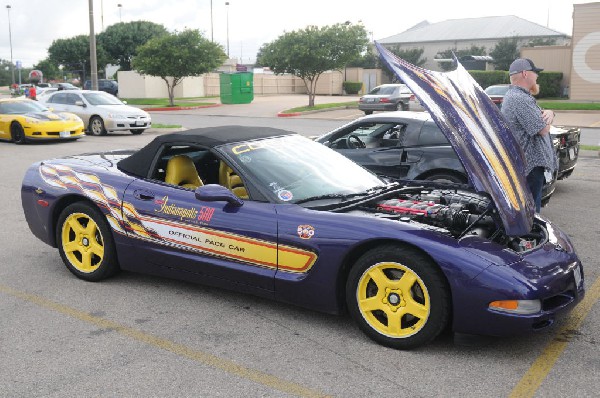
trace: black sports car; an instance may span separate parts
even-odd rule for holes
[[[427,180],[439,182],[468,183],[467,174],[455,151],[443,133],[427,112],[411,112],[397,111],[365,116],[359,118],[332,131],[318,137],[315,140],[333,149],[379,175],[390,177],[396,179]],[[552,181],[544,187],[543,198],[546,202],[555,190],[556,174]],[[565,159],[571,159],[566,155],[560,155],[561,165],[568,165]],[[561,131],[562,142],[571,142],[572,140],[564,137],[565,131]],[[558,152],[559,140],[555,140],[554,145]],[[558,133],[560,129],[553,129]]]

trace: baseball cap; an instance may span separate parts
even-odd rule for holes
[[[509,75],[513,75],[520,72],[525,71],[534,71],[536,74],[544,70],[541,68],[537,68],[531,60],[526,58],[519,58],[512,62],[509,69]]]

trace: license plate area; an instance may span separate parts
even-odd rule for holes
[[[59,132],[59,137],[62,138],[67,138],[71,136],[71,132],[69,131],[63,131]]]

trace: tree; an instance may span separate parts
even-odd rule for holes
[[[459,59],[464,56],[471,55],[479,56],[486,55],[486,48],[483,46],[479,47],[479,46],[472,45],[470,48],[466,49],[459,50],[455,48],[445,50],[441,51],[436,54],[435,59],[452,59],[454,54]],[[445,71],[451,70],[455,68],[454,62],[439,62],[440,67]]]
[[[523,45],[523,47],[547,46],[551,46],[556,45],[556,39],[552,38],[546,38],[548,39],[540,38],[535,38],[530,40],[527,44]]]
[[[180,33],[176,32],[153,38],[137,49],[137,54],[132,61],[133,68],[143,75],[157,76],[164,80],[167,86],[170,104],[174,107],[174,90],[184,77],[191,76],[198,76],[211,71],[221,65],[226,58],[223,47],[204,38],[198,30],[185,30]]]
[[[394,46],[389,48],[390,51],[398,57],[414,65],[419,66],[423,66],[427,60],[427,58],[421,58],[424,52],[424,48],[403,50],[398,46]],[[398,79],[394,72],[389,69],[385,63],[378,61],[379,66],[391,81],[397,81]]]
[[[168,33],[167,29],[162,25],[146,21],[132,21],[134,22],[118,23],[107,27],[106,30],[98,35],[98,41],[109,57],[111,63],[120,65],[120,71],[127,71],[132,70],[131,63],[132,58],[137,54],[137,48],[145,43],[150,39],[164,35]]]
[[[85,80],[86,73],[90,76],[90,53],[89,36],[85,35],[80,35],[66,39],[58,39],[53,41],[48,50],[48,60],[57,65],[63,65],[66,71],[74,72],[80,74],[80,80]],[[105,65],[109,63],[109,58],[101,45],[96,45],[97,65]]]
[[[7,86],[11,84],[12,84],[12,77],[11,64],[9,60],[0,59],[0,86]]]
[[[61,72],[58,67],[58,65],[53,62],[48,58],[47,58],[35,64],[33,69],[39,70],[43,72],[44,78],[46,80],[62,79]]]
[[[260,58],[256,61],[259,65],[267,66],[277,74],[289,73],[302,79],[306,87],[309,98],[309,106],[314,106],[315,91],[317,82],[321,74],[330,70],[339,70],[365,51],[368,41],[367,33],[363,25],[355,25],[348,22],[324,27],[309,26],[302,30],[285,33],[273,42],[265,44],[259,51]]]
[[[518,40],[517,36],[512,38],[505,38],[500,40],[496,45],[490,54],[494,60],[493,62],[497,70],[509,70],[510,64],[521,55],[518,48]]]

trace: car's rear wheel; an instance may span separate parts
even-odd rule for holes
[[[11,133],[12,141],[16,144],[20,145],[25,143],[25,133],[23,128],[20,123],[16,122],[13,122],[10,129]]]
[[[131,129],[130,131],[133,135],[137,135],[141,134],[146,130],[144,129]]]
[[[372,111],[370,111],[364,110],[366,111],[363,111],[365,115],[370,115],[374,112]]]
[[[107,132],[102,118],[98,116],[94,116],[90,118],[88,129],[91,134],[92,135],[97,136],[106,135]]]
[[[426,177],[425,180],[444,183],[453,183],[464,184],[467,182],[466,178],[459,175],[448,173],[437,173]]]
[[[366,335],[380,344],[398,349],[411,349],[427,343],[439,335],[448,323],[449,317],[449,295],[444,277],[437,265],[421,252],[412,248],[394,245],[387,245],[370,250],[361,256],[350,271],[346,286],[346,299],[349,311],[355,321]]]
[[[98,281],[110,277],[119,270],[115,246],[109,226],[105,218],[99,210],[89,203],[79,202],[70,205],[63,210],[59,216],[56,233],[59,252],[65,264],[70,271],[79,278],[89,281]]]

